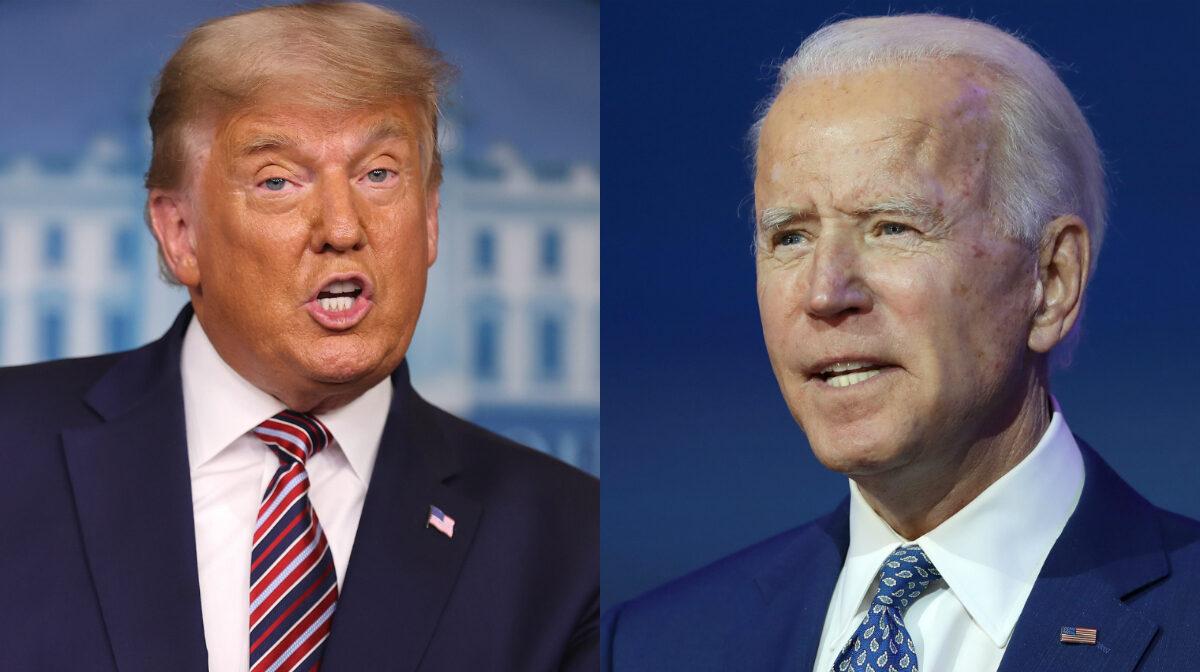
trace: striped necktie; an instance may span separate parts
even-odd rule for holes
[[[305,465],[308,458],[326,446],[332,438],[328,429],[314,416],[284,410],[259,425],[253,432],[278,456],[279,466],[266,490],[260,506],[254,534],[250,578],[249,654],[250,672],[284,672],[317,670],[330,629],[338,595],[336,573],[332,554],[308,495],[309,483]]]

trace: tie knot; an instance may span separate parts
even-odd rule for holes
[[[898,609],[902,612],[914,601],[926,591],[931,583],[940,579],[940,574],[919,546],[899,547],[886,559],[881,568],[881,576],[877,592],[872,604]]]
[[[330,432],[314,415],[285,410],[266,420],[256,427],[254,434],[276,453],[282,463],[290,461],[303,465],[309,457],[323,449],[330,441]]]

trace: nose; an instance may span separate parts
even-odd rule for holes
[[[337,252],[346,252],[362,248],[367,242],[363,213],[350,184],[343,176],[331,177],[322,180],[317,190],[319,201],[314,213],[310,245],[314,252],[332,251]]]
[[[812,318],[827,319],[868,312],[872,306],[873,298],[863,275],[864,262],[858,244],[848,235],[832,234],[820,237],[812,254],[809,270],[807,291],[804,296],[805,310]]]

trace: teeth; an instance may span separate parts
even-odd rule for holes
[[[833,364],[822,371],[823,374],[839,373],[872,366],[872,364],[867,362],[846,362]]]
[[[881,372],[877,369],[873,370],[847,373],[833,376],[827,380],[828,384],[834,387],[841,388],[856,384],[872,378]]]
[[[349,293],[359,289],[359,286],[355,283],[351,281],[338,281],[330,284],[322,291],[336,294],[341,293]]]
[[[322,309],[329,312],[339,312],[349,310],[356,300],[352,297],[342,296],[344,297],[325,298],[321,298],[317,300]]]

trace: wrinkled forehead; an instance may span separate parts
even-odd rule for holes
[[[190,178],[199,177],[206,169],[225,170],[249,157],[271,153],[291,153],[315,158],[319,156],[349,156],[373,143],[388,142],[401,144],[414,150],[406,154],[419,163],[422,174],[429,172],[429,133],[418,104],[407,98],[384,103],[354,107],[317,106],[296,102],[255,102],[243,104],[206,116],[189,125],[186,137]]]
[[[214,125],[213,139],[219,151],[234,157],[265,150],[293,148],[315,150],[326,146],[351,150],[356,146],[382,140],[418,142],[423,130],[411,104],[397,103],[373,106],[356,109],[317,108],[287,103],[249,106],[235,111]]]
[[[940,187],[951,186],[968,194],[980,188],[996,129],[992,78],[966,64],[944,61],[910,64],[865,72],[789,82],[774,102],[762,124],[756,160],[755,190],[759,199],[768,194],[802,200],[807,194],[824,192],[831,199],[852,199],[860,195],[880,196],[892,191],[918,191],[934,182]]]

